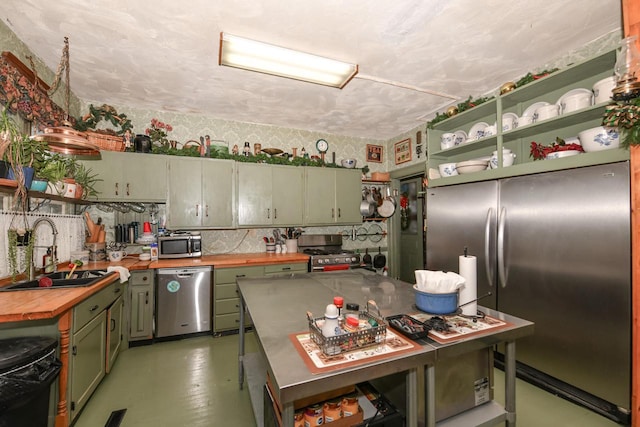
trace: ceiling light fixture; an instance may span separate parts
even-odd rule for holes
[[[220,32],[219,65],[228,66],[298,80],[339,88],[343,88],[358,72],[358,65],[343,62],[244,38]]]

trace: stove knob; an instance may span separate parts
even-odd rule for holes
[[[324,260],[325,264],[330,264],[330,258],[329,260],[328,258]]]
[[[325,262],[321,259],[318,259],[317,262],[318,264],[322,264]]]
[[[354,262],[354,263],[359,261],[357,257],[356,258],[355,256],[351,258],[351,261]]]

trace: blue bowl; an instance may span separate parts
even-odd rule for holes
[[[449,314],[457,312],[458,308],[458,292],[442,294],[435,294],[419,291],[414,284],[415,298],[416,305],[420,310],[430,314]]]

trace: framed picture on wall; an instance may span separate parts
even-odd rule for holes
[[[396,165],[410,161],[412,159],[411,146],[411,139],[409,138],[398,142],[394,144],[395,162]]]
[[[366,144],[366,158],[367,162],[374,162],[381,163],[383,158],[383,146],[378,145]]]

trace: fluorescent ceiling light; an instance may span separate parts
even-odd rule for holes
[[[358,72],[357,64],[351,64],[314,55],[248,39],[224,33],[221,34],[219,57],[219,65],[223,65],[319,84],[339,88],[344,87]]]

